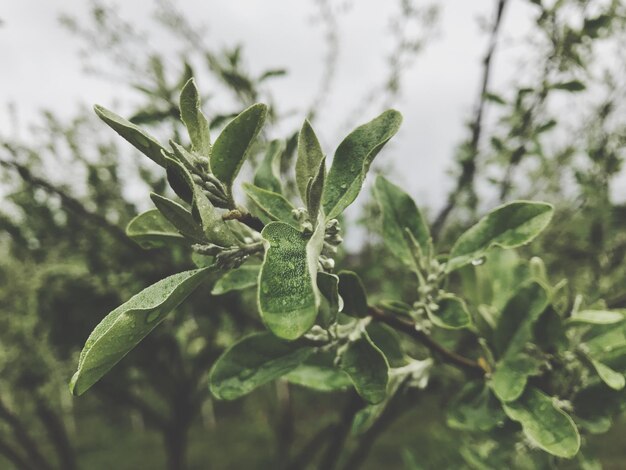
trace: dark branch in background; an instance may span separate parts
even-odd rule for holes
[[[8,460],[15,465],[15,468],[19,470],[36,470],[27,462],[25,458],[20,455],[18,451],[11,446],[11,445],[0,438],[0,455],[2,455]]]
[[[356,447],[351,451],[342,467],[343,470],[356,470],[362,466],[366,461],[377,439],[393,424],[395,420],[404,415],[408,412],[409,407],[417,404],[417,400],[412,399],[415,397],[405,397],[406,390],[402,390],[402,384],[399,391],[392,397],[380,416],[369,429],[362,434],[359,438]]]
[[[445,362],[455,366],[473,375],[485,375],[485,370],[475,361],[467,358],[445,348],[422,331],[416,329],[415,324],[411,321],[398,316],[388,314],[376,307],[369,307],[369,315],[376,320],[385,323],[393,328],[410,336],[426,347],[438,356]]]
[[[463,193],[468,193],[474,205],[476,198],[473,187],[482,128],[484,111],[491,73],[493,57],[496,49],[498,36],[504,13],[508,0],[497,0],[496,14],[490,35],[489,43],[486,54],[483,60],[483,71],[480,92],[476,106],[473,121],[471,125],[471,139],[468,143],[467,153],[463,153],[460,163],[461,169],[455,187],[448,197],[447,203],[437,216],[432,227],[433,238],[437,238],[453,208],[457,205]]]
[[[39,450],[37,443],[24,426],[19,419],[0,399],[0,420],[4,421],[10,428],[13,433],[15,439],[20,445],[25,452],[33,468],[40,470],[48,470],[52,468],[48,463],[48,461]]]
[[[73,470],[77,469],[76,457],[64,424],[62,420],[48,404],[43,399],[39,399],[36,406],[36,412],[48,433],[48,437],[58,455],[60,467],[64,470]]]
[[[285,467],[285,470],[299,470],[306,467],[313,459],[318,451],[328,440],[328,435],[334,435],[339,425],[338,423],[330,423],[317,431],[295,456],[291,460]]]
[[[110,222],[100,214],[89,211],[79,200],[69,195],[60,188],[43,179],[36,176],[24,165],[11,160],[0,159],[0,166],[14,170],[19,174],[23,181],[34,187],[38,187],[51,194],[58,196],[65,207],[79,216],[84,218],[90,221],[107,232],[114,238],[132,250],[138,253],[145,253],[133,241],[128,238],[123,230]]]
[[[329,444],[322,458],[318,468],[326,470],[333,470],[337,465],[341,454],[344,448],[345,442],[350,432],[355,415],[363,408],[364,402],[358,394],[352,389],[348,394],[346,403],[339,422],[335,428],[333,433],[329,434],[328,439]]]

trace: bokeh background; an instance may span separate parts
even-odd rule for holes
[[[235,403],[213,402],[206,386],[206,373],[227,344],[256,326],[252,295],[196,296],[132,353],[91,394],[75,400],[66,388],[85,337],[106,313],[148,284],[190,265],[189,253],[179,248],[144,252],[124,235],[124,226],[135,214],[151,206],[147,192],[166,188],[161,174],[95,118],[90,107],[97,102],[143,125],[165,141],[180,130],[175,104],[181,84],[193,72],[216,131],[234,114],[258,100],[272,105],[272,116],[262,140],[281,138],[291,143],[305,116],[310,118],[329,155],[350,129],[390,106],[403,112],[403,129],[374,165],[413,195],[432,223],[443,246],[487,208],[514,197],[549,200],[559,208],[553,230],[528,251],[542,253],[554,278],[568,277],[573,290],[614,307],[625,307],[626,181],[622,165],[626,135],[626,9],[622,1],[598,0],[432,0],[352,1],[348,0],[258,1],[137,0],[132,2],[24,0],[4,3],[0,9],[0,463],[0,469],[274,468],[276,456],[289,453],[337,420],[339,395],[319,396],[279,382]],[[443,411],[454,390],[446,390],[445,376],[368,444],[364,468],[474,468],[456,451],[458,436],[446,426]],[[347,214],[354,227],[347,235],[342,262],[361,274],[374,296],[403,290],[382,250],[368,184],[363,197]],[[608,432],[589,441],[604,468],[623,468],[623,425],[619,423]]]

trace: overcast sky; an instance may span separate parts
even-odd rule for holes
[[[395,106],[405,115],[404,124],[394,146],[380,156],[393,162],[396,180],[420,200],[421,205],[440,206],[451,181],[446,172],[451,166],[455,148],[466,135],[464,123],[469,117],[477,92],[481,59],[486,46],[486,35],[479,27],[478,17],[491,19],[495,2],[491,0],[432,0],[421,5],[436,3],[440,6],[438,33],[426,46],[404,77],[404,91]],[[0,74],[0,103],[16,103],[22,125],[32,121],[41,108],[49,108],[64,116],[71,116],[81,104],[99,103],[107,105],[125,95],[118,85],[82,72],[76,39],[59,25],[58,17],[63,11],[82,19],[86,17],[88,3],[83,0],[18,0],[4,2],[0,11],[0,55],[3,65]],[[276,80],[273,93],[285,109],[306,106],[319,86],[324,47],[321,29],[312,20],[317,11],[314,1],[272,0],[238,0],[224,1],[178,0],[177,4],[188,16],[207,25],[211,43],[224,46],[242,43],[248,63],[255,71],[270,67],[286,67],[289,72],[287,77]],[[355,102],[367,88],[382,78],[385,68],[385,55],[390,48],[389,21],[399,2],[391,1],[360,0],[340,3],[351,6],[338,16],[340,48],[339,67],[331,96],[316,126],[327,152],[331,152],[344,132],[345,112],[355,108]],[[510,78],[516,58],[515,44],[527,29],[531,16],[526,2],[512,0],[504,25],[505,41],[495,72],[494,83],[503,83]],[[123,17],[143,27],[153,6],[152,0],[119,2]],[[0,125],[4,131],[13,127],[6,113],[0,113]],[[167,48],[167,38],[155,37],[153,47]],[[364,121],[374,116],[363,116]]]

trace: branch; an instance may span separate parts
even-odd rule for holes
[[[449,195],[446,205],[437,216],[432,228],[433,237],[437,238],[447,219],[452,210],[456,205],[463,192],[468,191],[475,197],[473,193],[473,183],[476,170],[476,159],[482,131],[483,117],[487,93],[489,86],[492,65],[492,61],[496,48],[498,35],[502,21],[505,8],[507,4],[508,0],[497,0],[497,4],[495,18],[490,35],[488,48],[483,60],[483,71],[480,92],[475,109],[473,121],[471,125],[471,139],[469,143],[469,154],[460,161],[461,167],[461,171],[454,189]]]
[[[51,469],[51,467],[39,449],[38,444],[27,431],[23,424],[15,414],[0,400],[0,419],[4,420],[9,425],[13,432],[16,440],[24,450],[28,458],[35,468],[44,470],[45,469]]]
[[[425,346],[432,352],[438,355],[443,361],[455,366],[473,375],[484,375],[485,371],[478,362],[460,355],[447,349],[435,341],[428,335],[423,332],[415,328],[415,324],[411,321],[394,315],[390,315],[378,308],[374,307],[369,307],[369,315],[375,320],[385,323],[393,328],[410,336]]]
[[[284,470],[298,470],[306,467],[313,459],[319,448],[325,444],[329,435],[334,435],[335,431],[339,428],[339,424],[335,423],[331,423],[318,430],[292,459],[286,466]]]
[[[346,440],[350,432],[354,418],[358,411],[364,406],[364,402],[356,392],[352,389],[347,398],[347,402],[341,416],[340,421],[335,428],[334,432],[328,435],[329,446],[323,456],[318,468],[326,470],[332,470],[337,466]]]
[[[23,470],[36,470],[31,465],[24,457],[20,455],[18,451],[2,439],[0,439],[0,455],[2,455],[8,460],[14,464],[16,469]]]
[[[248,212],[244,212],[243,210],[235,209],[228,212],[222,216],[223,220],[236,220],[246,225],[250,228],[258,232],[262,231],[265,225],[260,219]]]
[[[59,463],[64,470],[73,470],[77,469],[76,457],[64,424],[61,418],[41,399],[39,399],[36,408],[36,412],[47,431],[50,440],[59,458]]]
[[[39,187],[49,193],[57,195],[61,200],[64,206],[79,216],[92,222],[97,226],[105,230],[114,238],[134,251],[144,253],[133,241],[128,238],[123,230],[117,226],[112,224],[105,218],[99,214],[90,211],[77,199],[67,194],[66,192],[47,181],[34,175],[26,166],[14,161],[0,159],[0,166],[12,169],[18,172],[24,182],[36,187]]]

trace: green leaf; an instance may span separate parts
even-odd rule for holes
[[[305,120],[299,133],[297,145],[297,157],[295,170],[296,172],[296,182],[298,190],[303,202],[307,204],[307,186],[311,178],[315,178],[324,155],[317,137],[308,120]]]
[[[165,164],[168,182],[170,186],[179,197],[185,202],[190,203],[193,201],[194,187],[195,185],[189,172],[179,153],[177,156],[177,148],[174,147],[175,158],[165,157]]]
[[[320,323],[323,327],[327,328],[336,321],[338,313],[343,306],[343,302],[338,292],[338,287],[339,279],[336,275],[323,272],[317,272],[317,285],[321,294],[320,315]]]
[[[210,159],[211,169],[214,175],[227,186],[229,191],[245,160],[254,140],[259,133],[264,123],[268,107],[262,104],[255,104],[245,110],[227,125],[214,143]]]
[[[317,352],[309,357],[306,362],[300,365],[295,369],[287,374],[284,378],[291,383],[323,392],[330,392],[340,390],[344,390],[352,386],[350,378],[341,370],[336,367],[333,363],[335,355],[329,352]]]
[[[399,338],[395,330],[384,324],[376,322],[368,325],[366,329],[368,335],[374,345],[380,349],[390,366],[396,368],[404,366],[408,364],[407,358],[402,349]]]
[[[499,207],[489,213],[460,237],[452,248],[446,270],[450,272],[481,258],[493,247],[514,248],[529,243],[549,224],[553,214],[552,204],[524,201],[516,201]]]
[[[307,195],[306,200],[308,214],[311,220],[317,222],[319,212],[325,183],[326,174],[325,157],[320,161],[320,165],[316,176],[309,181],[306,192]]]
[[[256,286],[258,281],[260,270],[260,265],[245,265],[228,272],[217,281],[211,292],[212,295],[221,295],[231,291],[242,290],[251,287]]]
[[[269,143],[265,156],[258,167],[255,173],[253,182],[255,186],[275,193],[282,194],[282,187],[280,179],[280,160],[285,148],[284,142],[280,140],[274,140]]]
[[[358,394],[368,403],[375,404],[384,400],[387,394],[388,372],[388,364],[383,354],[372,342],[365,332],[360,338],[355,341],[350,343],[340,358],[340,367],[349,376],[353,383]]]
[[[272,222],[265,226],[261,234],[266,244],[266,250],[259,280],[258,297],[259,311],[266,325],[276,336],[286,339],[295,339],[301,336],[312,327],[316,319],[320,300],[316,284],[318,259],[323,241],[323,230],[317,230],[312,237],[307,236],[291,226],[282,222]]]
[[[201,243],[205,241],[205,237],[203,231],[194,220],[191,213],[179,204],[169,199],[154,193],[151,193],[150,197],[160,213],[184,236],[196,242]]]
[[[624,375],[612,369],[606,365],[596,360],[590,359],[591,363],[595,369],[598,375],[604,383],[614,390],[619,390],[623,389],[626,384],[626,380]]]
[[[469,327],[471,323],[471,317],[466,305],[463,300],[451,294],[448,294],[442,297],[438,303],[439,309],[435,311],[431,311],[431,309],[427,309],[428,316],[434,325],[444,328],[451,329],[457,329]]]
[[[157,140],[142,129],[118,115],[99,105],[95,105],[94,110],[100,119],[102,120],[117,133],[145,155],[159,165],[165,168],[166,162],[162,152],[168,152]]]
[[[70,383],[70,389],[74,395],[81,395],[101,378],[161,322],[165,317],[191,294],[207,277],[212,271],[211,267],[179,273],[168,277],[145,289],[111,312],[99,323],[88,338],[80,355],[78,368]]]
[[[367,296],[361,280],[355,272],[343,270],[338,273],[339,279],[339,295],[342,297],[344,304],[342,312],[348,315],[361,318],[367,316],[368,310]]]
[[[355,200],[365,179],[369,167],[378,153],[384,146],[398,131],[402,120],[401,114],[394,110],[387,110],[375,119],[357,128],[345,138],[336,150],[331,167],[326,180],[322,204],[327,218],[331,219],[336,217]]]
[[[210,373],[209,378],[210,389],[215,397],[225,400],[233,400],[249,393],[257,387],[281,377],[296,368],[308,358],[315,351],[311,347],[293,342],[287,342],[279,339],[269,333],[257,333],[246,337],[237,342],[224,352],[215,363]]]
[[[551,88],[559,90],[574,92],[579,92],[585,90],[586,88],[585,84],[580,81],[576,80],[571,81],[563,82],[552,84]]]
[[[145,249],[167,246],[174,242],[183,241],[184,239],[178,232],[175,227],[166,220],[156,208],[135,216],[129,223],[126,228],[126,234],[141,247]]]
[[[574,325],[581,324],[589,324],[602,325],[618,323],[626,319],[626,315],[623,311],[613,310],[614,311],[600,310],[585,310],[583,311],[575,312],[572,316],[566,319],[566,323]]]
[[[507,402],[515,400],[522,394],[526,385],[528,376],[538,373],[541,362],[536,358],[530,356],[524,352],[528,343],[533,339],[533,327],[547,307],[549,302],[548,295],[545,288],[537,282],[531,282],[522,286],[509,301],[504,308],[494,334],[494,348],[500,359],[496,365],[496,369],[492,377],[492,388],[500,400]]]
[[[281,221],[298,228],[298,224],[293,215],[294,206],[281,194],[266,190],[245,182],[242,186],[248,196],[253,202],[270,220]]]
[[[529,387],[521,397],[514,402],[504,404],[503,408],[509,418],[520,423],[525,434],[532,442],[545,451],[553,455],[564,458],[571,458],[578,453],[580,446],[580,435],[571,417],[557,407],[551,398],[533,387]]]
[[[199,186],[194,185],[194,201],[192,213],[196,219],[200,221],[206,238],[209,242],[224,247],[238,245],[238,240],[223,219],[220,213],[211,203]]]
[[[430,243],[430,235],[428,227],[412,198],[397,186],[393,184],[380,174],[375,181],[374,192],[382,213],[382,231],[383,239],[389,251],[410,268],[414,268],[413,257],[413,249],[406,235],[407,230],[411,233],[420,247],[422,253],[428,254]]]
[[[447,417],[447,423],[451,428],[469,431],[474,431],[487,432],[502,424],[505,418],[504,413],[500,404],[484,381],[480,380],[467,383],[455,398],[448,408]]]
[[[187,129],[192,145],[192,149],[201,155],[208,157],[211,153],[210,125],[207,119],[201,110],[201,100],[193,78],[187,81],[182,90],[180,96],[180,112],[182,120]]]

